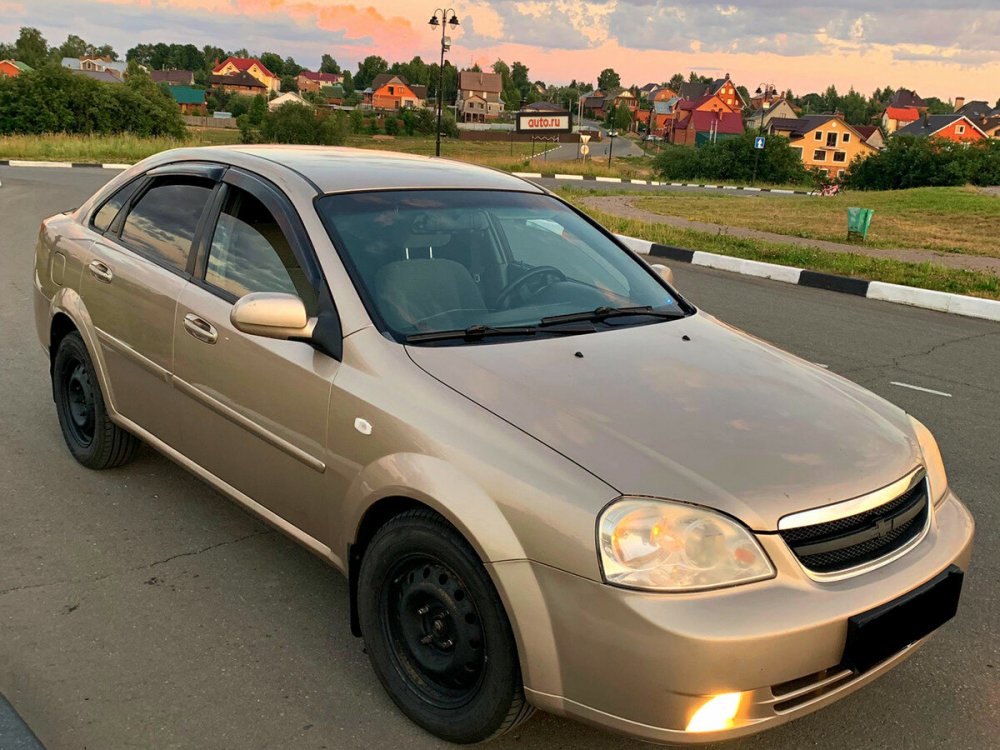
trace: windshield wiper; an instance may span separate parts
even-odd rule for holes
[[[602,306],[590,311],[545,317],[540,320],[539,326],[547,326],[582,321],[602,321],[610,317],[643,315],[667,319],[676,319],[686,317],[682,311],[672,311],[658,310],[648,306],[618,307],[612,307]]]
[[[538,326],[508,326],[496,327],[478,324],[462,329],[449,330],[407,335],[405,343],[415,343],[437,341],[453,339],[464,339],[468,341],[476,341],[489,337],[514,336],[530,336],[540,333],[547,334],[564,334],[569,335],[576,334],[593,333],[595,329],[591,326],[577,326],[554,328],[547,327],[543,330]]]

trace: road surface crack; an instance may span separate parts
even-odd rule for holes
[[[70,584],[93,584],[107,579],[117,575],[145,570],[164,564],[179,558],[197,556],[214,549],[239,543],[252,538],[274,533],[272,529],[266,528],[235,538],[215,543],[196,550],[181,552],[153,562],[119,571],[88,578],[68,579],[12,587],[0,590],[0,596],[19,591],[43,588],[52,586]]]

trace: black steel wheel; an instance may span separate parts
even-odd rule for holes
[[[366,646],[375,671],[392,699],[411,720],[441,738],[458,743],[478,742],[500,735],[529,717],[533,710],[525,700],[515,642],[505,610],[480,560],[470,546],[441,516],[428,510],[417,510],[394,517],[378,531],[363,556],[359,578],[358,613]]]
[[[71,332],[60,341],[54,357],[52,372],[53,395],[63,437],[74,458],[83,465],[93,469],[104,469],[120,465],[130,460],[136,452],[139,442],[136,438],[113,423],[108,417],[105,402],[90,356],[79,333]]]

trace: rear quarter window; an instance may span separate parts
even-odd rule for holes
[[[137,179],[125,185],[106,200],[97,212],[93,214],[91,225],[99,231],[104,232],[108,230],[117,215],[130,199],[141,181]]]

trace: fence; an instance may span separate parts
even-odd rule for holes
[[[208,128],[233,129],[238,127],[235,118],[217,118],[209,116],[182,116],[186,125],[195,127]]]

